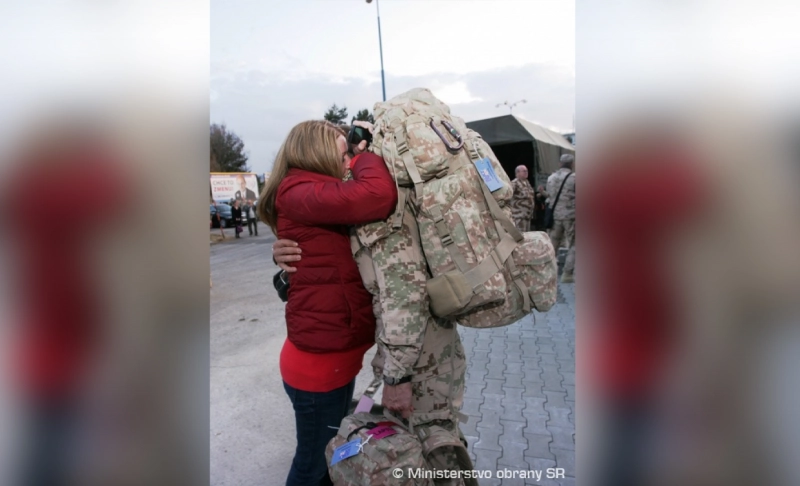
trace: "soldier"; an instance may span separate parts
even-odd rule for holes
[[[353,244],[359,247],[355,255],[365,286],[373,295],[373,306],[376,317],[376,341],[378,348],[372,365],[376,374],[384,376],[383,406],[407,418],[422,441],[429,432],[439,427],[463,438],[457,426],[464,395],[466,359],[455,322],[434,317],[430,314],[429,301],[425,286],[429,278],[416,222],[408,204],[405,209],[401,228],[367,247],[360,244],[357,237],[353,236]],[[460,469],[459,462],[452,447],[437,450],[436,457],[426,457],[435,469]],[[355,229],[359,236],[370,230],[371,224]],[[460,481],[441,480],[435,484],[460,485]],[[384,282],[383,295],[378,285],[379,280]]]
[[[515,178],[512,182],[513,190],[513,195],[510,204],[512,212],[512,218],[516,227],[523,232],[530,231],[530,223],[533,216],[534,198],[535,191],[528,180],[528,170],[526,166],[520,165],[515,170]]]
[[[570,154],[565,154],[560,157],[561,168],[549,176],[547,182],[548,205],[552,208],[556,204],[553,209],[554,223],[549,233],[553,246],[556,251],[564,244],[568,249],[566,260],[561,279],[562,283],[574,283],[575,247],[575,191],[574,156]]]

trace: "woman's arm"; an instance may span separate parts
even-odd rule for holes
[[[393,180],[383,160],[378,156],[371,153],[361,155],[351,169],[354,179],[346,182],[311,182],[300,184],[287,190],[281,197],[280,211],[288,218],[306,225],[333,224],[355,225],[388,218],[395,207],[397,200],[397,191]]]

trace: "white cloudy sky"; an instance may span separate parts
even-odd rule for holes
[[[381,100],[380,62],[375,2],[368,4],[363,0],[211,0],[211,123],[224,123],[244,139],[253,172],[270,171],[273,157],[290,127],[299,121],[320,117],[332,103],[348,106],[350,115]],[[380,6],[387,98],[417,86],[427,87],[451,106],[455,114],[469,121],[508,113],[507,107],[495,108],[496,103],[525,99],[529,102],[515,107],[514,114],[563,132],[572,130],[575,99],[575,9],[573,0],[380,0]]]

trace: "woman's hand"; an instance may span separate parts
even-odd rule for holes
[[[273,258],[281,269],[288,273],[293,273],[297,271],[297,267],[293,267],[287,264],[301,260],[301,249],[299,248],[297,243],[291,240],[279,239],[273,245]]]
[[[362,140],[359,144],[353,147],[353,153],[354,155],[358,155],[365,152],[366,150],[367,145],[367,141],[366,140]]]

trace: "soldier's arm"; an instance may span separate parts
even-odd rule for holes
[[[385,360],[383,372],[385,377],[397,378],[412,375],[420,353],[426,328],[430,319],[429,300],[426,291],[428,275],[415,220],[408,206],[404,212],[402,228],[375,243],[373,254],[380,293],[381,317],[383,324],[377,336],[377,345],[383,349]]]

